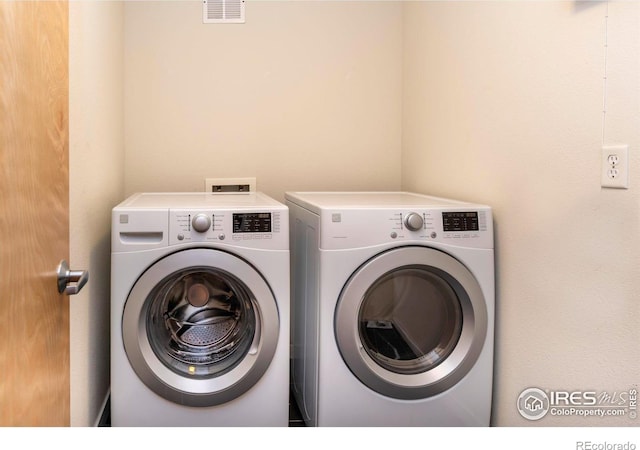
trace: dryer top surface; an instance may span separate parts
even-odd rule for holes
[[[417,207],[421,208],[440,207],[457,207],[488,208],[488,207],[460,201],[408,192],[288,192],[284,195],[287,200],[305,207],[316,212],[323,209],[376,209]]]

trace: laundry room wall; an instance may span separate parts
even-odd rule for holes
[[[124,76],[125,145],[126,149],[125,190],[128,195],[138,191],[202,191],[206,177],[257,177],[257,188],[283,201],[285,190],[362,189],[399,189],[400,181],[402,74],[402,3],[380,2],[251,1],[246,3],[246,24],[202,24],[202,1],[149,1],[125,3],[125,47]]]
[[[111,208],[122,200],[124,191],[123,52],[123,2],[71,1],[69,5],[69,102],[70,264],[73,269],[89,269],[89,281],[80,293],[70,298],[70,328],[71,426],[94,426],[99,420],[109,393],[110,277],[110,252]]]
[[[519,2],[406,2],[404,13],[404,62],[402,187],[409,190],[485,203],[494,207],[497,275],[497,324],[493,424],[500,426],[545,426],[640,425],[640,420],[628,416],[602,418],[548,415],[537,422],[527,421],[517,413],[516,402],[520,393],[529,386],[551,391],[592,391],[628,401],[628,394],[616,395],[638,386],[640,378],[640,298],[640,79],[640,3],[621,1],[571,1]],[[629,190],[605,189],[600,186],[602,143],[610,144],[629,143]]]

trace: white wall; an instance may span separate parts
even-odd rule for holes
[[[69,6],[70,96],[70,141],[69,145],[70,173],[70,266],[75,269],[89,269],[90,275],[89,282],[81,292],[70,298],[71,426],[94,426],[100,418],[110,385],[109,368],[110,242],[111,208],[122,200],[124,184],[123,106],[123,3],[116,2],[71,1]]]
[[[71,426],[93,426],[100,417],[109,388],[110,210],[133,191],[202,190],[205,177],[257,176],[259,189],[281,199],[286,189],[397,189],[400,185],[402,7],[398,3],[262,2],[248,4],[246,25],[202,25],[201,1],[123,2],[80,1],[70,2],[70,261],[73,268],[89,268],[91,281],[71,302]]]
[[[524,388],[622,390],[639,380],[639,254],[640,94],[640,10],[637,2],[356,2],[248,2],[245,25],[202,25],[199,2],[87,2],[70,2],[70,64],[71,264],[91,269],[91,282],[71,303],[72,425],[90,425],[97,419],[108,387],[108,306],[109,212],[124,196],[140,190],[200,190],[205,176],[257,176],[259,189],[279,198],[287,189],[392,189],[399,188],[489,203],[494,207],[496,224],[498,308],[494,425],[532,425],[517,414],[514,401]],[[609,9],[605,143],[630,143],[631,177],[630,190],[604,190],[599,187],[600,149],[603,139],[603,96],[605,13]],[[596,420],[547,417],[535,425],[593,425]],[[624,418],[596,423],[628,425]]]
[[[340,189],[399,189],[400,181],[402,58],[402,4],[397,2],[335,2],[247,1],[245,24],[202,24],[202,1],[127,2],[125,4],[125,142],[126,148],[125,191],[202,191],[205,177],[257,177],[257,189],[282,200],[285,190]]]
[[[640,380],[640,222],[640,4],[636,2],[541,2],[497,2],[407,2],[404,11],[404,65],[402,183],[404,189],[486,203],[494,207],[496,231],[497,297],[496,369],[493,424],[501,426],[543,426],[640,425],[639,419],[615,418],[546,417],[536,423],[525,421],[516,411],[516,400],[521,391],[530,386],[553,390],[627,391]],[[600,188],[601,146],[603,142],[603,78],[605,71],[605,35],[609,43],[606,58],[606,119],[604,125],[604,143],[629,143],[631,176],[629,190],[613,190]]]

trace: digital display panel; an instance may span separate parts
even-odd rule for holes
[[[272,232],[272,228],[271,213],[237,213],[233,215],[233,233],[268,233]]]
[[[443,228],[444,232],[454,232],[475,231],[479,231],[479,227],[478,212],[442,212],[443,222]]]

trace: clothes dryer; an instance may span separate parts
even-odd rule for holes
[[[293,349],[292,392],[308,426],[489,426],[492,392],[494,328],[494,262],[492,210],[487,206],[403,192],[290,192],[284,196],[290,212],[292,281],[292,339]]]
[[[111,379],[111,423],[117,426],[287,426],[289,405],[289,287],[288,211],[286,206],[263,194],[139,193],[124,201],[112,210]]]

